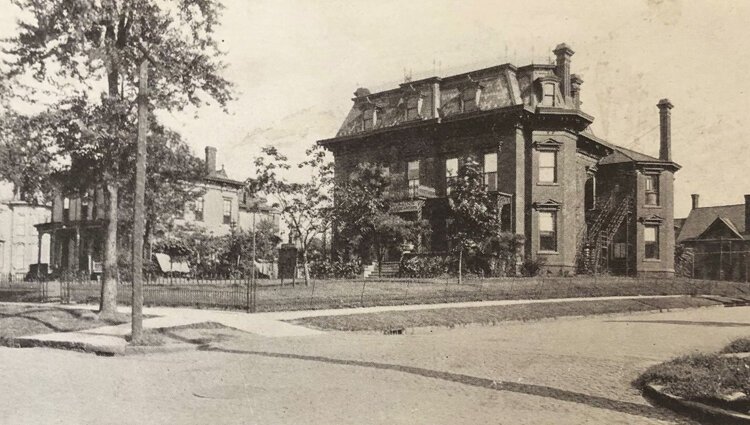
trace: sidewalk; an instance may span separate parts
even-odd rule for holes
[[[379,306],[358,308],[275,312],[250,314],[246,312],[164,307],[145,307],[143,314],[155,317],[143,319],[143,329],[155,329],[190,325],[205,322],[214,322],[262,337],[274,338],[319,336],[326,332],[291,324],[284,321],[308,317],[335,316],[395,311],[407,311],[513,305],[605,300],[618,300],[648,298],[674,298],[680,295],[662,296],[623,296],[588,298],[576,298],[533,300],[506,300],[390,306]],[[107,326],[75,332],[50,333],[16,338],[21,346],[47,346],[65,348],[76,348],[97,352],[112,354],[122,354],[128,349],[129,345],[125,338],[130,332],[132,326],[128,323],[115,326]],[[56,307],[71,309],[97,309],[95,305],[56,305]],[[122,305],[118,310],[124,313],[130,313],[130,308]]]

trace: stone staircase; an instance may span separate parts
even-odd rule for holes
[[[388,278],[397,277],[400,267],[399,262],[383,262],[381,268],[380,275],[378,272],[378,264],[376,263],[369,265],[364,266],[363,277],[365,279],[369,279]]]

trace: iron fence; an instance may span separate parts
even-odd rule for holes
[[[179,280],[166,278],[148,279],[143,288],[143,299],[146,306],[178,306],[244,310],[251,312],[340,308],[382,305],[427,304],[490,300],[535,299],[640,295],[697,295],[750,296],[750,287],[747,283],[683,278],[637,278],[606,276],[577,276],[573,277],[487,278],[469,278],[459,285],[455,277],[428,279],[401,279],[310,280],[308,286],[301,282],[294,285],[276,280],[244,278],[191,279]],[[67,303],[99,303],[101,295],[101,284],[84,276],[67,276],[56,280],[46,281],[28,281],[0,278],[0,301],[28,301],[33,302],[56,301]],[[117,300],[120,305],[130,305],[132,298],[132,284],[124,281],[117,284]]]

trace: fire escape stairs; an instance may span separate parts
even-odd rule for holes
[[[631,210],[633,204],[631,195],[627,195],[623,196],[617,193],[612,193],[591,224],[579,239],[578,261],[579,267],[579,271],[585,273],[596,273],[602,270],[603,250],[609,247],[621,225]]]

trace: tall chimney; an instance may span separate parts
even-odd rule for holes
[[[700,195],[698,194],[693,194],[691,195],[692,201],[692,208],[693,210],[699,208],[699,199]]]
[[[745,233],[750,233],[750,194],[746,194],[745,197]]]
[[[571,74],[571,95],[575,109],[580,109],[581,102],[580,101],[580,87],[583,82],[582,78],[576,74]]]
[[[205,160],[206,170],[208,174],[212,174],[216,172],[216,154],[217,150],[215,147],[207,146],[205,149]]]
[[[674,107],[669,100],[665,98],[660,100],[657,105],[660,111],[660,152],[659,159],[663,161],[671,161],[671,114],[670,110]]]
[[[555,73],[561,80],[561,91],[564,98],[567,99],[571,96],[571,76],[570,72],[571,56],[575,53],[572,49],[564,43],[560,43],[553,52],[556,56],[556,68]]]

